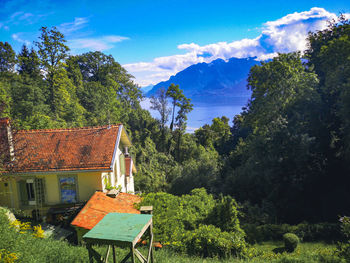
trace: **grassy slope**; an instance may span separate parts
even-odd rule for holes
[[[8,221],[4,214],[0,212],[0,249],[5,249],[10,252],[16,253],[19,262],[88,262],[88,254],[86,248],[79,246],[72,246],[65,242],[48,239],[34,238],[31,231],[17,231],[13,228],[9,227]],[[159,250],[155,252],[155,258],[157,263],[176,263],[174,262],[203,263],[227,262],[240,263],[248,262],[255,263],[267,262],[284,263],[301,263],[332,262],[334,263],[342,261],[332,259],[332,254],[334,249],[334,245],[319,243],[306,243],[300,244],[296,251],[290,254],[274,254],[273,249],[284,246],[282,243],[271,242],[255,245],[253,246],[251,258],[242,260],[232,258],[223,260],[215,259],[205,259],[198,257],[193,257],[176,253],[169,249],[165,248]],[[117,249],[117,255],[119,260],[128,252],[125,250]],[[97,247],[96,249],[104,255],[107,247]],[[146,248],[140,248],[145,255]],[[111,256],[109,262],[113,262]]]

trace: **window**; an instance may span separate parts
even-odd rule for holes
[[[22,205],[41,205],[45,202],[44,183],[44,179],[40,178],[37,178],[33,179],[28,179],[19,181],[18,184],[20,195],[21,206]]]
[[[77,190],[76,177],[74,176],[70,177],[59,177],[59,184],[61,197],[61,201],[64,203],[76,203],[77,201]]]
[[[35,200],[34,185],[34,181],[32,180],[27,180],[26,185],[27,197],[28,201],[33,201]]]

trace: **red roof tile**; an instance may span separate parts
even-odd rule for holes
[[[114,198],[108,197],[105,193],[101,192],[95,192],[95,193],[71,223],[71,225],[79,227],[90,230],[106,215],[111,212],[140,214],[140,211],[134,208],[134,204],[140,202],[141,198],[136,195],[125,193],[120,193]]]
[[[15,162],[13,172],[20,172],[51,171],[80,170],[107,170],[111,169],[111,164],[120,125],[114,125],[110,126],[93,127],[64,129],[40,130],[25,130],[19,131],[14,134]]]

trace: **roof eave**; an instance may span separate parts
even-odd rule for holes
[[[123,126],[122,124],[119,126],[117,138],[116,140],[114,149],[113,154],[112,160],[110,165],[110,169],[113,170],[114,165],[116,156],[117,156],[117,153],[118,149],[121,136],[122,130],[123,130]]]
[[[66,174],[76,173],[81,172],[79,173],[86,172],[108,172],[113,171],[109,168],[107,169],[95,169],[87,170],[83,169],[69,170],[65,170],[47,171],[35,171],[17,172],[12,172],[2,173],[2,176],[10,176],[14,175],[25,176],[37,175],[46,174],[57,174],[68,173]]]

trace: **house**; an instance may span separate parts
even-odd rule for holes
[[[128,148],[132,145],[122,124],[93,127],[61,129],[33,130],[26,130],[12,131],[9,120],[3,117],[0,121],[0,153],[4,161],[3,166],[4,171],[0,178],[0,206],[4,206],[23,210],[30,213],[39,211],[41,216],[45,214],[49,208],[66,206],[87,201],[98,190],[105,192],[110,189],[117,188],[122,192],[134,193],[134,174],[136,170],[133,160],[128,153]]]
[[[117,212],[118,213],[127,213],[140,214],[140,211],[134,207],[135,204],[140,202],[141,198],[136,195],[125,193],[120,193],[115,196],[111,195],[101,192],[95,192],[94,194],[70,224],[76,229],[78,241],[80,243],[83,235],[93,228],[103,217],[109,213]]]

